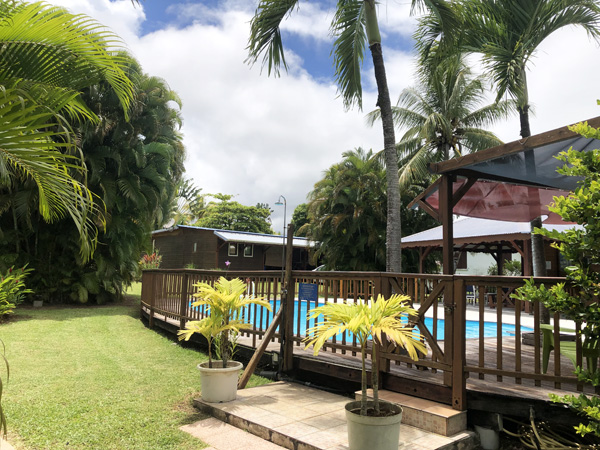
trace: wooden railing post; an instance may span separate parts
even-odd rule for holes
[[[180,329],[184,329],[187,321],[187,311],[189,306],[188,291],[188,273],[184,271],[182,279],[181,295],[180,306]]]
[[[293,346],[294,342],[293,337],[294,308],[295,304],[295,287],[292,273],[293,249],[293,237],[294,225],[289,223],[287,231],[286,255],[285,268],[285,282],[284,286],[285,290],[281,303],[285,302],[283,313],[283,319],[282,328],[283,334],[283,342],[282,372],[290,372],[293,368]]]
[[[156,302],[157,289],[158,273],[149,273],[150,283],[151,289],[150,287],[149,310],[150,308],[149,315],[149,327],[152,328],[154,327],[154,310]]]
[[[452,408],[462,411],[467,409],[466,396],[466,379],[465,375],[466,355],[466,343],[465,339],[466,331],[466,287],[463,279],[455,278],[452,286],[454,304],[453,325],[453,335],[452,378]]]

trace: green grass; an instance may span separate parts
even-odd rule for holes
[[[141,289],[142,283],[140,282],[134,282],[130,287],[125,290],[124,294],[129,295],[140,297],[141,295]]]
[[[10,382],[5,386],[3,401],[9,425],[9,441],[19,449],[124,449],[131,450],[184,449],[202,449],[206,444],[177,429],[181,426],[203,418],[191,407],[191,400],[200,391],[200,378],[196,365],[207,357],[196,350],[185,348],[143,325],[139,319],[139,309],[129,306],[108,306],[110,307],[21,309],[10,322],[0,325],[0,336],[6,345],[6,355],[10,363]],[[267,383],[266,379],[252,377],[251,385]]]

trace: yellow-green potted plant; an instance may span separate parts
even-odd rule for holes
[[[271,310],[271,305],[265,300],[246,295],[246,284],[238,278],[229,280],[221,276],[213,286],[204,282],[198,283],[194,285],[197,291],[193,296],[197,299],[191,306],[197,306],[206,305],[208,316],[201,320],[188,322],[185,329],[178,331],[180,340],[189,340],[194,333],[200,333],[207,339],[209,361],[198,365],[201,375],[202,399],[208,402],[223,402],[235,400],[237,391],[237,384],[242,364],[231,360],[237,334],[242,330],[251,326],[246,320],[244,312],[249,305],[256,304]],[[212,354],[213,343],[215,347],[215,352],[220,361],[213,361]]]
[[[426,354],[426,346],[420,341],[421,337],[406,320],[409,315],[416,315],[417,311],[408,305],[409,296],[394,295],[387,299],[379,295],[376,300],[362,301],[355,303],[329,303],[315,308],[309,311],[309,319],[321,320],[308,330],[305,347],[313,346],[315,356],[334,335],[349,332],[355,336],[361,347],[362,365],[362,378],[361,382],[362,392],[361,400],[350,402],[345,406],[348,429],[349,449],[354,450],[376,449],[381,450],[397,450],[399,443],[399,433],[402,411],[401,406],[379,400],[378,389],[377,344],[382,344],[384,335],[390,341],[405,349],[413,361],[418,359],[418,352]],[[373,344],[371,357],[373,400],[369,401],[367,397],[367,372],[366,367],[367,345],[370,340]]]

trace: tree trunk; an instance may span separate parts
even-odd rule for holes
[[[542,277],[547,275],[543,236],[534,234],[534,229],[542,227],[542,221],[540,215],[530,222],[533,272],[534,277]],[[522,73],[523,91],[523,97],[519,102],[518,110],[519,114],[521,130],[520,134],[524,139],[531,136],[529,117],[528,90],[524,69]],[[536,168],[536,163],[532,152],[526,152],[525,156],[527,168],[535,174]],[[546,307],[540,304],[541,318],[541,322],[546,324],[550,322],[550,313]],[[535,199],[539,201],[539,197]]]
[[[369,46],[372,56],[376,81],[378,89],[378,99],[377,106],[380,107],[384,141],[384,150],[386,169],[387,201],[386,251],[386,272],[401,273],[401,221],[400,210],[401,206],[399,186],[398,165],[398,157],[395,145],[395,136],[391,102],[388,89],[381,43],[374,43]]]
[[[379,385],[379,369],[378,364],[377,343],[373,337],[372,341],[371,369],[372,367],[371,373],[373,393],[374,407],[374,415],[379,417],[380,413],[379,392],[378,393]]]

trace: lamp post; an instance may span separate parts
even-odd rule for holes
[[[286,292],[284,289],[285,257],[286,237],[285,239],[286,223],[286,211],[287,205],[286,198],[282,195],[280,195],[279,200],[274,204],[279,206],[284,205],[283,228],[282,264],[281,285],[281,301],[280,306],[282,314],[282,320],[279,327],[280,333],[280,348],[278,364],[278,379],[282,380],[283,361],[285,349],[285,344],[286,338],[284,326],[286,315],[285,307],[286,301]]]
[[[286,211],[287,205],[286,198],[282,195],[280,195],[278,201],[274,204],[279,206],[284,205],[283,226],[283,230],[282,237],[283,235],[282,258],[282,274],[281,283],[283,288],[284,279],[285,263],[285,255],[286,239],[285,235],[286,231]]]

